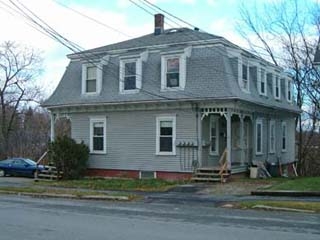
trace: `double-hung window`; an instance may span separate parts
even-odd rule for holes
[[[105,154],[106,152],[106,118],[101,117],[97,118],[90,118],[90,152],[92,153],[101,154]]]
[[[281,84],[279,75],[275,74],[273,74],[273,92],[274,98],[279,100],[281,95],[280,96],[281,92]]]
[[[156,148],[156,154],[159,155],[175,155],[176,151],[175,147],[176,131],[176,117],[174,116],[160,116],[156,118]]]
[[[281,127],[282,128],[281,131],[282,136],[281,137],[282,141],[281,144],[281,148],[284,153],[287,149],[287,129],[286,122],[282,122]]]
[[[270,126],[269,133],[270,138],[269,147],[269,152],[271,153],[275,153],[275,122],[276,121],[272,120],[270,122],[269,128]]]
[[[161,61],[161,89],[164,90],[182,90],[185,88],[186,76],[186,56],[185,54],[181,54],[179,55],[166,55],[162,56]]]
[[[119,85],[120,93],[134,93],[138,92],[141,88],[142,70],[142,63],[140,59],[121,59],[120,62],[120,78]]]
[[[180,59],[177,57],[173,58],[168,58],[166,64],[167,64],[166,69],[166,87],[169,88],[179,87],[180,69],[179,71],[180,65]]]
[[[219,153],[218,149],[219,147],[219,126],[218,124],[219,122],[217,117],[211,117],[210,122],[210,154],[214,155],[218,155]]]
[[[96,67],[94,66],[89,66],[91,67],[87,67],[86,82],[86,92],[88,93],[92,93],[96,92],[97,73]]]
[[[256,122],[256,153],[257,155],[262,154],[263,149],[262,151],[263,134],[263,124],[261,119],[258,119]]]
[[[128,62],[124,64],[124,90],[131,90],[136,89],[136,62]]]
[[[267,77],[266,70],[264,68],[260,68],[260,77],[258,81],[258,90],[260,95],[265,95],[266,97],[267,93]]]
[[[86,94],[90,95],[91,94],[96,94],[100,93],[101,89],[102,81],[102,68],[103,66],[99,64],[83,64],[82,67],[82,94]]]
[[[240,69],[241,70],[240,83],[239,81],[241,89],[245,91],[245,92],[249,92],[249,72],[250,74],[249,61],[246,59],[244,59],[242,58]]]

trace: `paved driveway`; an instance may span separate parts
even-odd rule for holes
[[[34,180],[33,178],[17,177],[0,177],[0,186],[26,186],[32,184]]]

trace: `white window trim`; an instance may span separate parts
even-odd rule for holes
[[[287,152],[288,139],[287,134],[288,136],[287,131],[287,126],[286,122],[282,122],[281,125],[281,152]],[[285,148],[283,148],[283,137],[285,137]],[[285,136],[283,136],[283,127],[285,127]]]
[[[140,90],[142,86],[142,62],[141,58],[130,58],[128,59],[120,59],[119,76],[119,90],[121,94],[131,94],[138,93]],[[125,64],[128,63],[133,63],[131,62],[135,62],[136,66],[136,87],[135,89],[125,90],[124,87],[125,67]]]
[[[100,94],[102,86],[103,68],[103,64],[85,63],[83,64],[82,65],[82,82],[81,93],[84,95],[96,95]],[[86,88],[87,78],[86,80],[87,74],[87,68],[90,67],[96,67],[96,92],[86,92]]]
[[[242,91],[246,93],[250,93],[250,66],[251,66],[250,62],[247,58],[243,57],[238,57],[239,61],[238,62],[238,82],[240,87]],[[243,69],[242,64],[247,65],[247,86],[248,87],[244,88],[243,80],[242,75],[243,77]]]
[[[163,155],[165,156],[176,155],[176,144],[175,146],[176,138],[176,116],[174,115],[162,115],[156,117],[156,155]],[[172,121],[172,152],[160,152],[160,122],[163,121]]]
[[[180,54],[176,54],[164,55],[161,56],[161,91],[172,91],[183,90],[185,89],[186,81],[186,60],[190,55],[189,50],[185,51],[185,52]],[[167,87],[167,60],[173,58],[179,58],[179,86],[177,87]]]
[[[217,116],[211,116],[210,119],[210,155],[219,155],[219,120]],[[211,138],[212,140],[211,130],[213,122],[214,122],[216,126],[215,125],[216,129],[216,151],[212,151],[211,144],[212,146]]]
[[[281,79],[280,75],[276,73],[272,73],[273,79],[273,91],[274,99],[279,100],[281,99]],[[276,88],[278,87],[279,96],[276,96]],[[276,78],[278,78],[278,82],[277,84]]]
[[[90,151],[91,154],[105,154],[107,153],[106,148],[106,132],[107,134],[106,127],[106,117],[90,117]],[[93,149],[93,124],[98,122],[102,122],[103,123],[104,133],[103,140],[104,142],[103,151],[98,151]]]
[[[262,119],[257,119],[256,121],[255,142],[255,149],[256,155],[262,155],[263,153],[263,123]],[[258,148],[257,150],[258,144],[257,145],[258,138],[258,131],[257,131],[259,123],[261,126],[261,151],[258,152]]]
[[[293,98],[293,84],[292,79],[288,78],[285,78],[285,84],[286,98],[289,103],[291,103]],[[290,92],[291,98],[289,99],[288,91],[289,89],[289,81],[290,83]]]
[[[263,96],[267,96],[267,72],[266,68],[262,67],[261,67],[258,69],[257,76],[258,74],[257,78],[258,82],[257,80],[258,87],[257,85],[258,93]],[[265,85],[264,89],[265,91],[266,92],[262,93],[261,88],[261,83],[264,82],[264,87]],[[264,77],[263,79],[261,78],[262,72],[263,69],[264,71]]]
[[[276,139],[276,135],[275,137],[276,132],[275,127],[275,120],[270,120],[269,127],[269,153],[271,153],[271,154],[275,153]],[[272,127],[270,126],[273,126],[273,146],[272,143]]]

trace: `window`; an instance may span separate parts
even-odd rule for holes
[[[287,147],[287,131],[286,122],[282,122],[281,128],[282,128],[281,132],[282,136],[282,144],[281,142],[282,151],[286,151]]]
[[[90,151],[91,153],[104,154],[106,153],[106,118],[90,118]]]
[[[210,154],[214,155],[218,155],[219,153],[218,149],[219,147],[219,121],[217,117],[213,117],[213,115],[210,120]]]
[[[270,122],[270,130],[269,128],[270,133],[269,131],[270,141],[269,143],[270,147],[269,152],[271,153],[275,153],[275,122],[276,121],[272,120]]]
[[[93,64],[83,64],[82,67],[82,94],[95,94],[100,93],[101,89],[102,77],[102,66]]]
[[[119,71],[120,69],[119,77],[120,75],[119,85],[120,93],[136,93],[141,89],[142,69],[142,64],[141,59],[121,59],[120,62],[120,66]]]
[[[280,99],[281,89],[281,84],[279,75],[274,74],[273,77],[273,94],[275,99]]]
[[[288,102],[292,102],[292,86],[293,88],[292,84],[292,80],[290,79],[286,79],[286,94],[287,100]]]
[[[159,116],[161,117],[157,117],[156,122],[157,131],[156,132],[157,139],[156,140],[156,154],[161,155],[175,155],[176,150],[175,148],[176,128],[176,117],[174,116]]]
[[[247,59],[242,58],[242,61],[240,63],[240,70],[239,68],[240,74],[239,73],[240,77],[239,81],[240,87],[240,88],[246,92],[249,92],[249,63]]]
[[[182,55],[162,56],[161,63],[161,69],[162,67],[161,76],[161,89],[164,90],[182,90],[185,88],[186,74],[186,58],[185,54],[180,54]]]
[[[261,68],[260,71],[260,78],[258,78],[258,88],[259,94],[264,95],[266,96],[267,94],[267,82],[266,80],[267,78],[265,69]]]
[[[257,120],[256,123],[256,152],[257,156],[258,154],[262,154],[262,145],[263,129],[262,120]]]
[[[87,67],[86,84],[86,92],[89,93],[96,92],[96,67],[92,66],[91,67]]]

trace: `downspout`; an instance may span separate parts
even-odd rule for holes
[[[196,116],[196,132],[197,138],[198,150],[197,154],[198,162],[198,166],[201,167],[202,165],[202,134],[201,117],[201,112],[198,104],[196,102],[195,106]]]

